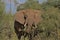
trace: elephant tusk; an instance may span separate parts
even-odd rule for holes
[[[26,27],[26,24],[24,24],[24,27]]]
[[[25,26],[24,31],[26,31],[27,27],[25,22],[24,26],[24,28]]]

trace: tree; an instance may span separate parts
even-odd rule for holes
[[[25,3],[18,6],[17,10],[24,9],[30,9],[28,8],[33,9],[41,9],[41,7],[38,1],[39,0],[27,0]]]
[[[60,0],[48,0],[47,3],[52,6],[57,7],[60,9]]]
[[[4,10],[4,3],[0,0],[0,16],[1,16]]]
[[[4,2],[3,4],[2,0],[0,0],[0,23],[2,19],[2,15],[4,10]]]
[[[38,0],[28,0],[26,3],[26,8],[28,5],[28,8],[37,9],[38,9],[39,5]]]

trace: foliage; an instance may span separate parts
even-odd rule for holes
[[[52,6],[57,7],[60,9],[60,0],[48,0],[47,3],[48,4]]]
[[[28,0],[23,4],[22,4],[17,7],[17,11],[24,9],[30,9],[28,8],[33,9],[39,9],[37,10],[41,9],[41,7],[38,1],[39,0]]]
[[[5,3],[1,2],[1,0],[0,1],[0,21],[1,21],[3,10],[4,12],[4,4]]]

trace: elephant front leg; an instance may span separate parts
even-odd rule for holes
[[[21,38],[21,35],[18,35],[18,40],[22,39]]]
[[[20,32],[16,33],[18,40],[22,39],[21,38],[21,34],[19,33]]]

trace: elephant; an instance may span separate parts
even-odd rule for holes
[[[41,11],[39,10],[27,9],[19,11],[18,11],[15,15],[14,21],[15,19],[14,24],[15,32],[17,35],[19,40],[20,40],[21,36],[23,35],[24,36],[25,34],[25,37],[28,35],[30,39],[29,40],[33,39],[32,38],[31,32],[34,32],[37,27],[37,26],[40,22],[41,20],[41,16],[40,18],[41,14]],[[24,31],[24,29],[25,29],[25,30]]]

